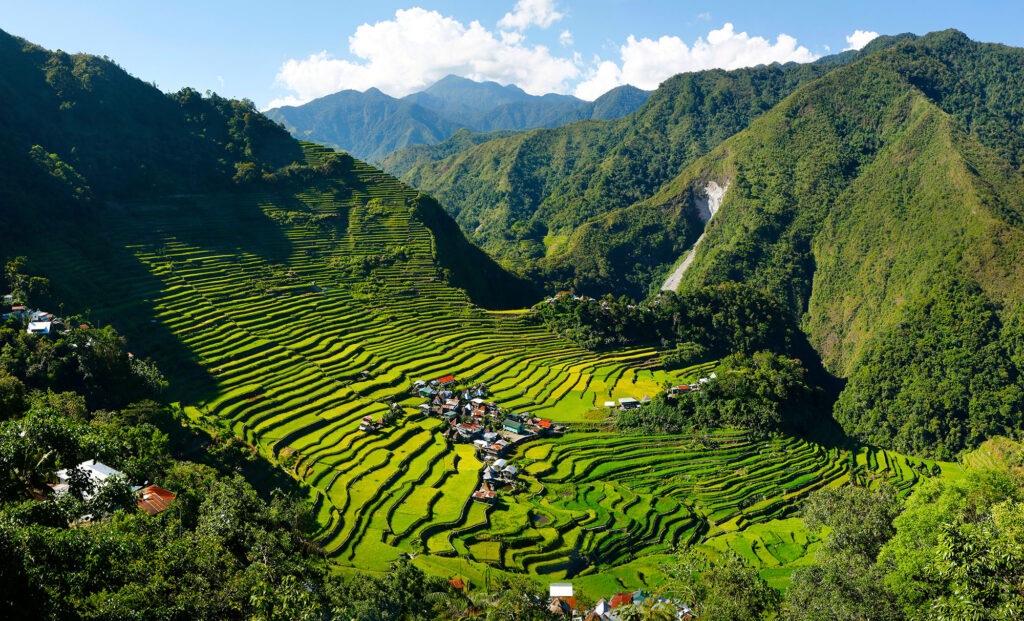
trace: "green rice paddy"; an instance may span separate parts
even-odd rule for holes
[[[933,466],[869,448],[854,454],[791,438],[752,440],[739,431],[699,436],[635,437],[579,430],[601,428],[602,403],[622,397],[654,396],[665,382],[696,379],[708,365],[672,373],[657,369],[658,352],[647,347],[599,354],[585,350],[525,322],[521,313],[484,312],[440,278],[434,237],[410,210],[416,191],[360,162],[344,181],[322,181],[300,193],[255,192],[226,196],[175,197],[145,205],[113,207],[105,239],[128,258],[112,273],[73,248],[49,259],[48,271],[62,270],[83,289],[103,292],[92,314],[128,334],[138,354],[156,359],[169,377],[185,412],[198,424],[227,427],[273,461],[287,454],[290,473],[306,486],[319,523],[318,542],[337,565],[382,572],[401,554],[415,554],[417,563],[434,574],[465,576],[478,583],[499,571],[519,572],[553,580],[570,579],[597,596],[658,581],[657,561],[679,546],[696,546],[712,554],[730,547],[760,567],[773,582],[783,586],[792,568],[808,561],[816,541],[793,519],[799,500],[822,486],[888,480],[906,492]],[[521,445],[508,458],[521,469],[519,492],[501,494],[493,508],[470,501],[470,494],[481,486],[481,465],[470,444],[453,445],[441,435],[443,424],[422,414],[408,391],[413,381],[447,374],[487,386],[501,406],[576,425],[577,432]],[[404,413],[398,423],[371,435],[357,431],[363,415],[378,417],[395,401]],[[361,274],[348,267],[366,257],[392,255],[400,254]],[[323,150],[308,146],[308,159],[316,162]]]

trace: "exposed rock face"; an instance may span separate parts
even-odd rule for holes
[[[722,186],[712,179],[696,194],[695,205],[698,216],[705,224],[710,221],[721,205],[731,180],[726,180]],[[677,290],[683,275],[695,258],[696,249],[704,238],[704,233],[694,243],[683,260],[661,286],[661,290]]]
[[[705,224],[711,219],[718,210],[721,205],[731,180],[726,180],[722,187],[715,181],[711,179],[700,191],[697,195],[695,201],[698,215]]]

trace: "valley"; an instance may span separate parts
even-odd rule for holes
[[[101,236],[130,264],[112,269],[80,256],[33,252],[47,273],[60,273],[91,305],[93,318],[128,335],[135,349],[177,377],[170,396],[196,426],[230,431],[304,484],[318,520],[316,541],[334,564],[382,573],[404,553],[430,574],[459,574],[479,584],[504,571],[553,580],[572,579],[595,598],[610,589],[640,587],[658,580],[658,557],[680,546],[739,550],[781,586],[793,568],[812,560],[815,538],[791,520],[800,500],[816,489],[852,481],[890,481],[907,493],[937,465],[866,447],[852,451],[796,439],[754,440],[740,430],[649,439],[612,432],[605,401],[651,396],[680,381],[694,381],[715,363],[674,371],[662,370],[657,349],[639,348],[593,353],[524,322],[524,311],[486,312],[440,278],[434,255],[444,251],[417,212],[418,193],[357,160],[343,175],[291,192],[248,192],[232,196],[202,195],[115,207]],[[503,456],[522,470],[514,493],[501,489],[493,506],[473,502],[470,495],[481,486],[482,454],[445,436],[447,425],[420,410],[423,398],[410,395],[414,380],[453,375],[460,384],[486,384],[489,398],[508,411],[548,418],[568,428],[564,435],[527,441]],[[358,429],[364,417],[379,418],[396,404],[398,421],[373,434]],[[329,150],[306,144],[307,164],[318,165]],[[954,463],[938,465],[953,477],[960,471]],[[134,217],[115,219],[115,213],[126,210]]]
[[[663,618],[922,618],[940,609],[945,617],[1011,618],[1024,582],[1024,446],[1024,199],[1023,50],[947,31],[889,36],[817,61],[680,73],[651,93],[623,84],[593,102],[452,76],[405,98],[348,89],[298,107],[261,113],[253,103],[186,88],[165,94],[104,57],[50,51],[0,30],[0,151],[0,239],[6,284],[0,343],[0,613],[49,607],[43,618],[118,618],[168,598],[171,618],[324,619],[530,618],[591,612],[600,620]],[[572,583],[572,604],[547,586]],[[159,508],[137,496],[157,487]],[[81,481],[83,468],[111,479]]]

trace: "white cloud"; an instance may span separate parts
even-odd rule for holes
[[[710,12],[701,12],[703,13],[699,13],[696,17],[701,20],[708,21],[712,18]]]
[[[677,73],[717,68],[732,69],[776,62],[809,62],[819,57],[803,46],[798,45],[796,39],[785,34],[779,34],[774,44],[762,37],[751,37],[746,32],[736,33],[731,23],[727,23],[720,29],[710,31],[705,39],[700,37],[690,47],[676,36],[663,36],[656,40],[648,38],[636,39],[632,34],[620,48],[620,65],[610,61],[600,62],[586,74],[584,81],[577,85],[574,94],[578,97],[591,100],[617,85],[630,84],[646,90],[654,89],[665,79]]]
[[[533,25],[546,29],[565,15],[557,11],[554,0],[517,0],[512,12],[506,13],[498,23],[499,28],[506,29],[524,30]]]
[[[569,92],[569,82],[579,77],[581,71],[571,59],[554,57],[546,46],[526,46],[520,33],[502,33],[497,36],[475,20],[467,26],[438,12],[417,7],[396,11],[394,20],[361,25],[349,39],[349,51],[360,60],[352,61],[335,58],[325,50],[303,60],[291,59],[282,64],[274,83],[292,93],[274,100],[267,106],[294,105],[344,89],[364,90],[374,86],[393,96],[402,96],[420,90],[448,74],[454,74],[477,80],[491,80],[506,84],[515,83],[529,93]]]
[[[880,35],[877,32],[861,30],[857,29],[852,34],[845,37],[846,42],[850,45],[843,51],[852,50],[860,50],[872,40]]]
[[[559,35],[559,43],[564,46],[572,46],[574,41],[571,32],[567,29],[562,31]]]

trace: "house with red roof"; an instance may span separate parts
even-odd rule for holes
[[[173,493],[156,485],[151,485],[141,490],[138,504],[138,508],[150,515],[155,515],[162,512],[167,509],[177,496]]]
[[[491,504],[496,500],[497,492],[483,488],[481,488],[472,494],[472,500],[486,504]]]

